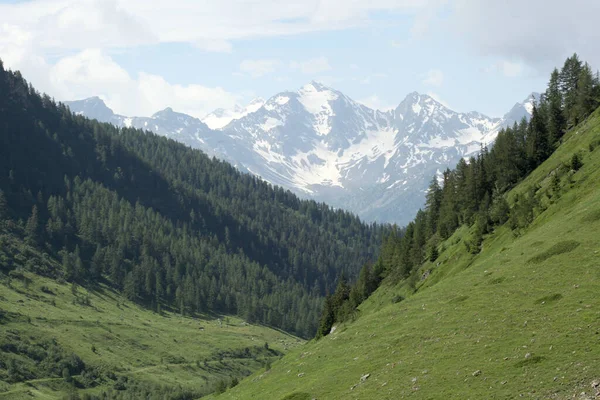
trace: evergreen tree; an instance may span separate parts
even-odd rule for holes
[[[549,142],[549,138],[544,119],[540,114],[537,107],[534,104],[531,117],[527,131],[527,155],[530,166],[529,167],[530,171],[534,169],[544,161],[551,153],[551,148]]]
[[[435,175],[430,183],[426,198],[427,222],[427,236],[430,236],[437,232],[437,228],[438,222],[440,215],[440,208],[443,196],[443,192],[439,184],[436,176]]]
[[[3,191],[0,188],[0,221],[2,221],[7,218],[8,218],[8,207],[6,199]]]
[[[492,197],[492,203],[490,209],[490,218],[492,222],[496,225],[502,225],[508,220],[510,212],[510,208],[508,203],[505,198],[500,191],[496,190]]]
[[[101,279],[103,272],[104,256],[104,252],[101,246],[99,244],[96,246],[96,250],[92,258],[91,262],[90,271],[90,275],[91,279],[96,280]]]
[[[327,295],[324,302],[317,332],[317,338],[323,337],[329,334],[335,322],[335,314],[333,306],[333,301],[332,296]]]
[[[27,241],[30,245],[37,245],[39,242],[39,220],[37,204],[32,207],[31,213],[26,223],[25,229],[25,233]]]
[[[563,98],[563,107],[568,125],[575,125],[579,115],[576,109],[578,94],[578,81],[579,81],[582,68],[582,64],[577,54],[575,54],[571,57],[567,58],[560,73],[560,86]]]
[[[558,70],[555,68],[552,73],[545,96],[548,103],[548,133],[550,145],[555,146],[556,142],[562,137],[566,124],[562,108],[563,100],[562,94],[560,88],[560,76]]]
[[[591,68],[588,63],[585,63],[581,69],[577,83],[577,94],[573,113],[576,119],[575,124],[586,118],[597,106],[596,100],[594,97],[594,77]]]
[[[62,266],[64,273],[65,279],[72,282],[75,280],[76,274],[75,270],[75,266],[73,262],[71,254],[65,249],[63,249],[62,252]]]

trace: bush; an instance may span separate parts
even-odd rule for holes
[[[217,394],[221,394],[223,393],[227,390],[227,386],[224,380],[219,380],[216,385],[215,389],[215,393]]]
[[[395,295],[392,299],[392,303],[394,303],[395,304],[400,302],[404,300],[404,297],[399,295]]]
[[[579,170],[583,165],[582,158],[581,160],[581,155],[578,153],[574,153],[571,158],[570,163],[570,168],[575,171]]]

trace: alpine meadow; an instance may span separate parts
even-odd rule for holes
[[[468,0],[343,2],[339,0],[190,2],[183,0],[0,0],[0,400],[152,400],[521,399],[600,399],[600,84],[599,31],[594,28],[600,6],[593,0],[488,3]]]

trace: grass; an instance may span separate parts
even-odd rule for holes
[[[222,399],[284,399],[292,393],[305,393],[316,399],[546,399],[591,398],[596,394],[589,384],[600,377],[600,222],[600,148],[589,145],[600,137],[600,109],[584,124],[569,132],[556,153],[509,194],[509,199],[538,183],[543,191],[548,188],[550,174],[576,151],[582,151],[584,167],[564,181],[560,197],[551,200],[528,228],[516,234],[504,225],[484,239],[481,254],[468,254],[462,241],[469,236],[469,229],[464,226],[440,247],[444,249],[435,263],[426,263],[418,273],[431,270],[429,278],[417,282],[417,290],[414,294],[406,282],[382,285],[361,307],[356,321],[339,326],[333,334],[295,349],[273,365],[269,373],[255,374],[218,397]],[[396,303],[391,300],[400,294],[405,300]],[[370,373],[370,378],[362,383],[361,376]]]
[[[80,287],[73,292],[71,286],[26,272],[0,277],[0,367],[11,358],[24,370],[25,379],[19,382],[10,382],[0,368],[0,399],[38,398],[43,399],[61,398],[73,388],[60,375],[36,379],[40,368],[32,357],[51,341],[66,355],[75,353],[88,365],[102,371],[109,371],[130,381],[166,387],[177,387],[200,395],[210,392],[217,381],[247,376],[301,343],[299,339],[276,330],[248,324],[235,317],[191,318],[168,312],[157,314],[128,301],[104,286],[90,292]],[[98,386],[80,390],[80,393],[98,393],[114,387],[115,382],[106,380]],[[89,305],[79,305],[77,298],[89,298]],[[269,351],[264,347],[265,342],[269,344]]]
[[[562,241],[555,244],[547,250],[529,259],[529,262],[539,264],[554,256],[570,252],[577,248],[581,243],[577,241],[573,240],[568,240],[566,241]]]

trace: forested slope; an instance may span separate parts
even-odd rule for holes
[[[104,282],[124,293],[127,298],[156,310],[169,306],[183,313],[231,313],[306,336],[314,334],[323,297],[343,271],[349,277],[356,276],[362,264],[374,258],[384,229],[375,225],[366,225],[349,213],[310,201],[301,201],[291,193],[239,172],[231,166],[170,140],[134,129],[120,129],[72,114],[65,106],[37,93],[18,73],[4,70],[0,62],[0,190],[2,219],[11,233],[24,236],[30,245],[62,261],[61,269],[45,269],[31,263],[26,267],[33,272],[89,286]],[[4,274],[14,269],[15,263],[9,257],[3,259],[1,268]]]

